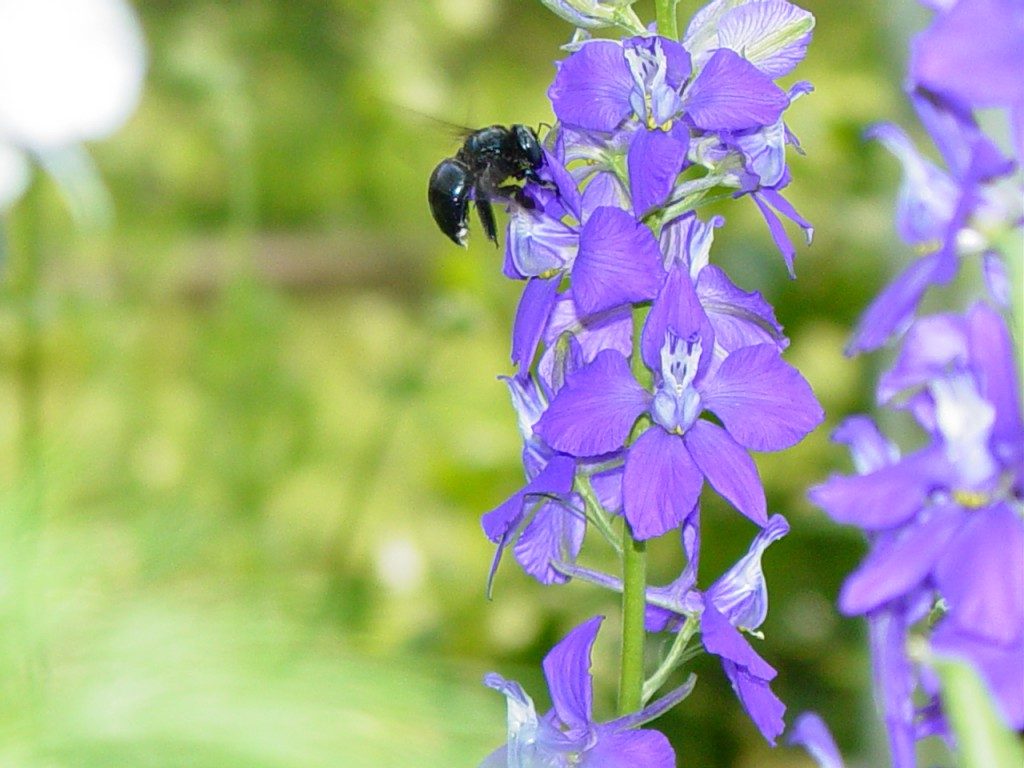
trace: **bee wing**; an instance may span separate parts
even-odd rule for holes
[[[476,130],[467,126],[449,121],[439,117],[421,112],[410,107],[404,106],[399,106],[398,110],[410,117],[415,118],[417,122],[427,123],[431,124],[453,140],[461,143]]]

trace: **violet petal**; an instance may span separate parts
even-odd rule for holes
[[[699,129],[710,131],[739,131],[773,124],[777,121],[789,102],[788,96],[766,75],[734,51],[722,48],[712,54],[701,71],[684,92],[684,106],[688,115]]]
[[[603,350],[590,364],[571,376],[565,387],[559,392],[535,426],[535,431],[550,447],[577,456],[593,456],[615,451],[624,445],[634,422],[647,407],[650,396],[634,379],[624,356],[613,350]]]
[[[611,132],[631,113],[629,97],[633,87],[633,79],[623,55],[621,44],[605,40],[596,40],[586,44],[558,65],[558,71],[548,92],[555,114],[562,123],[588,130]]]
[[[762,344],[736,350],[728,355],[702,393],[704,405],[719,417],[730,434],[741,446],[758,451],[775,451],[793,446],[823,421],[824,414],[809,385],[800,373],[781,358],[775,345]]]
[[[685,434],[683,439],[695,463],[715,490],[752,521],[762,526],[768,522],[765,496],[756,465],[748,453],[729,434],[726,430],[706,420],[698,420]]]
[[[572,270],[573,297],[581,314],[588,315],[613,308],[620,305],[653,299],[661,286],[664,275],[659,246],[651,231],[623,210],[611,207],[598,207],[587,221],[580,236],[579,251]]]
[[[643,540],[657,536],[680,526],[696,505],[703,482],[701,472],[694,463],[682,439],[678,436],[669,434],[659,427],[651,427],[630,448],[627,454],[623,482],[624,513],[636,538]]]

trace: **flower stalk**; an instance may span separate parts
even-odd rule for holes
[[[622,599],[623,612],[621,657],[618,712],[621,716],[639,709],[642,705],[644,678],[644,651],[646,635],[644,624],[647,569],[646,543],[633,537],[628,521],[623,522],[623,573],[624,587]]]
[[[679,0],[656,0],[656,17],[657,27],[659,34],[670,39],[677,40],[679,36],[678,32],[677,7]]]

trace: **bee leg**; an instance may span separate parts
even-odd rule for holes
[[[496,223],[492,206],[489,200],[481,198],[476,200],[476,210],[487,238],[493,242],[497,248],[498,243]]]
[[[507,185],[499,188],[497,191],[504,199],[513,201],[519,206],[528,210],[533,210],[537,207],[535,202],[530,196],[526,194],[523,188],[515,185]]]
[[[468,232],[468,207],[472,186],[470,182],[470,170],[465,164],[455,158],[447,158],[436,167],[431,176],[428,187],[428,201],[433,218],[443,233],[460,246],[466,247]]]

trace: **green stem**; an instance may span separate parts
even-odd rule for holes
[[[612,525],[610,516],[601,503],[593,487],[590,477],[586,475],[578,474],[574,482],[575,490],[584,499],[587,517],[610,544],[619,556],[622,556],[622,549]]]
[[[677,10],[679,0],[656,0],[656,18],[658,33],[659,35],[676,40],[678,39]]]
[[[641,709],[644,680],[644,660],[645,630],[644,625],[646,582],[646,543],[633,538],[628,521],[624,521],[623,536],[623,595],[622,656],[618,708],[619,715],[625,715]]]
[[[614,18],[614,24],[631,35],[644,35],[646,30],[643,24],[631,7],[627,6]]]
[[[676,635],[668,653],[653,675],[644,683],[642,699],[644,703],[650,700],[653,696],[665,683],[671,674],[686,658],[686,652],[690,641],[699,626],[699,619],[694,616],[688,616],[684,625]]]

